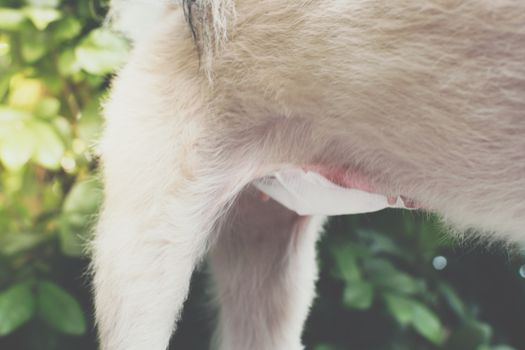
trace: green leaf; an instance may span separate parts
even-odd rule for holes
[[[25,165],[31,157],[35,149],[35,141],[33,132],[22,124],[13,124],[13,128],[10,128],[10,132],[5,134],[0,141],[0,159],[7,168],[13,170],[19,169]]]
[[[24,12],[38,30],[42,31],[47,28],[50,23],[56,21],[62,17],[62,13],[55,9],[51,8],[31,6],[32,7],[27,7],[23,9]]]
[[[340,246],[335,246],[333,249],[333,253],[335,260],[337,268],[337,274],[344,279],[347,283],[352,283],[361,279],[361,273],[359,267],[357,263],[357,259],[353,253],[353,249],[348,245],[344,245]]]
[[[86,144],[91,145],[95,144],[98,139],[99,139],[102,132],[102,118],[100,108],[102,98],[99,96],[94,96],[91,102],[86,105],[81,114],[78,123],[78,134],[81,139],[85,141]]]
[[[82,26],[79,20],[73,17],[67,17],[53,25],[53,38],[56,42],[60,42],[70,40],[74,38],[79,35],[82,29]]]
[[[9,122],[22,121],[30,119],[32,117],[30,113],[14,108],[2,106],[0,104],[0,123],[5,122]],[[0,133],[0,138],[2,134],[3,133]]]
[[[59,225],[59,235],[61,248],[63,253],[70,256],[81,256],[84,252],[84,243],[88,240],[95,215],[102,201],[102,194],[101,185],[94,178],[76,183],[64,201],[63,212]]]
[[[10,82],[12,76],[11,72],[3,72],[3,73],[0,77],[0,101],[4,99],[7,93],[9,88]],[[10,54],[9,53],[11,48],[9,44],[5,42],[2,42],[0,37],[0,61],[2,58],[2,56]]]
[[[515,348],[505,345],[496,345],[498,346],[494,346],[488,349],[492,350],[516,350]]]
[[[94,214],[97,210],[102,200],[102,193],[101,184],[94,178],[92,178],[76,183],[69,193],[64,202],[63,211],[66,213],[73,213]]]
[[[37,104],[44,95],[45,94],[46,84],[41,80],[32,78],[28,78],[21,74],[17,74],[12,78],[10,83],[9,104],[13,107],[19,108],[21,110],[32,111]],[[37,32],[34,38],[32,35],[30,41],[37,40],[35,37],[41,35]],[[45,45],[42,42],[41,45]]]
[[[72,136],[72,127],[71,123],[65,118],[60,116],[55,118],[51,121],[52,126],[55,129],[62,139],[69,140],[71,140]]]
[[[336,348],[330,345],[326,344],[321,344],[316,346],[315,346],[314,350],[336,350]]]
[[[467,308],[465,306],[463,302],[456,292],[448,285],[444,283],[439,285],[438,289],[441,293],[447,303],[454,312],[459,318],[464,319],[468,316],[467,312]]]
[[[19,29],[26,19],[24,14],[21,10],[6,8],[0,8],[0,30],[14,30]]]
[[[398,322],[401,326],[407,326],[412,323],[413,319],[413,304],[411,300],[404,297],[402,297],[389,293],[385,293],[383,296],[387,307],[390,312]]]
[[[31,289],[31,285],[27,283],[22,283],[11,287],[0,294],[0,336],[4,336],[12,332],[32,318],[35,310],[35,300]]]
[[[424,290],[424,284],[420,281],[406,273],[401,271],[388,261],[384,259],[368,259],[363,263],[363,267],[373,284],[387,291],[393,291],[397,293],[410,295],[415,294]]]
[[[402,257],[406,256],[396,243],[391,239],[383,234],[377,232],[372,230],[366,229],[357,229],[356,233],[361,240],[368,242],[368,245],[371,252],[375,254],[381,253],[385,253],[396,256]]]
[[[41,7],[51,7],[55,8],[59,6],[61,2],[61,0],[26,0],[27,3],[34,6]]]
[[[419,281],[411,276],[403,272],[399,271],[391,272],[389,274],[388,272],[371,275],[371,279],[375,285],[385,289],[386,290],[394,291],[403,294],[412,295],[418,293],[424,289],[423,284]]]
[[[58,99],[50,97],[46,97],[42,99],[41,99],[36,106],[35,112],[34,112],[37,116],[47,118],[52,118],[57,116],[59,112],[60,108],[60,102]]]
[[[82,256],[84,253],[84,248],[87,237],[90,230],[89,220],[85,215],[72,213],[63,215],[59,223],[59,235],[61,251],[67,256],[78,257]]]
[[[69,48],[61,51],[59,55],[58,62],[58,66],[59,72],[63,75],[71,75],[79,72],[81,69],[80,65],[77,63],[74,50]]]
[[[36,150],[33,157],[36,162],[48,169],[55,170],[60,167],[60,162],[64,154],[65,150],[64,144],[55,130],[48,124],[43,122],[36,121],[31,125],[35,134]]]
[[[37,311],[40,318],[52,327],[63,333],[71,335],[83,335],[86,331],[86,323],[84,314],[81,307],[74,297],[57,285],[51,282],[43,281],[38,284],[37,293]]]
[[[23,57],[25,61],[29,63],[33,63],[42,58],[43,58],[48,51],[49,47],[46,43],[47,41],[46,35],[42,32],[35,31],[33,30],[32,32],[28,31],[24,31],[22,37],[22,41],[21,52]]]
[[[354,282],[350,282],[346,285],[343,296],[343,301],[344,305],[350,308],[356,309],[363,310],[369,309],[372,305],[374,294],[373,286],[369,283],[364,281],[356,281]]]
[[[28,250],[34,247],[47,238],[43,234],[27,233],[11,233],[6,235],[0,239],[0,252],[7,256],[11,256]]]
[[[125,40],[114,33],[104,29],[96,29],[91,32],[85,40],[77,47],[75,52],[78,64],[87,72],[96,75],[104,75],[114,71],[123,64],[127,56],[128,48]]]
[[[440,320],[436,314],[424,305],[418,302],[414,302],[413,307],[413,320],[412,324],[415,329],[419,333],[434,344],[438,345],[442,344],[445,339],[444,334],[443,328]]]
[[[407,297],[387,293],[383,296],[388,309],[397,321],[403,326],[411,326],[421,335],[433,343],[439,345],[445,340],[444,331],[441,323],[437,315],[426,306],[419,301],[406,298]]]
[[[481,346],[488,345],[492,336],[492,332],[491,327],[487,324],[471,319],[465,323],[458,329],[452,333],[447,343],[447,349],[453,350],[476,349]]]

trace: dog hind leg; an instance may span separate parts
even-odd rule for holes
[[[316,256],[316,242],[325,219],[324,217],[301,217],[272,200],[262,200],[255,190],[247,189],[233,207],[229,223],[224,226],[211,252],[210,257],[220,311],[216,340],[219,350],[297,350],[302,349],[301,338],[302,329],[315,293],[315,283],[317,275]]]

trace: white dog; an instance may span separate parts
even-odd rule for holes
[[[459,231],[473,230],[505,239],[518,239],[525,234],[525,2],[521,0],[295,0],[187,0],[182,3],[165,0],[113,0],[113,18],[135,39],[135,48],[128,63],[116,78],[106,109],[107,124],[101,145],[106,197],[94,244],[94,279],[97,317],[102,350],[165,350],[186,297],[192,271],[205,254],[209,253],[220,309],[217,347],[222,350],[300,350],[303,324],[313,297],[316,276],[315,243],[323,222],[321,205],[308,206],[312,193],[319,193],[319,203],[327,203],[328,187],[340,194],[353,189],[363,196],[355,211],[390,205],[419,206],[438,213]],[[306,189],[294,195],[290,191],[294,184]],[[284,204],[268,199],[255,186]]]

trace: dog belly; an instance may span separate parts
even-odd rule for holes
[[[390,197],[377,192],[374,185],[363,176],[343,171],[326,170],[319,167],[312,167],[304,168],[292,167],[280,170],[255,182],[255,186],[262,192],[284,206],[300,215],[338,215],[374,212],[387,208],[398,208],[411,209],[415,208],[414,202],[401,196]]]

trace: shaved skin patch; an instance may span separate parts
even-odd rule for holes
[[[401,195],[393,197],[378,193],[376,189],[366,177],[358,174],[341,171],[327,170],[321,167],[312,167],[304,168],[294,167],[280,170],[256,181],[255,186],[262,192],[261,199],[266,200],[272,198],[284,206],[300,215],[339,215],[365,213],[378,211],[388,207],[395,208],[414,209],[418,207],[414,201]]]

